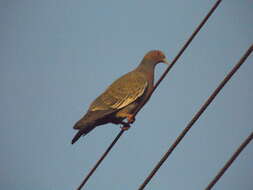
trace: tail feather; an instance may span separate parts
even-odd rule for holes
[[[76,134],[72,140],[72,144],[73,144],[83,135],[85,135],[95,128],[97,126],[104,124],[108,122],[106,118],[106,117],[116,111],[112,110],[99,110],[97,111],[89,111],[75,124],[73,128],[77,130],[79,130]]]
[[[74,144],[82,135],[86,135],[87,134],[96,127],[93,125],[87,125],[85,126],[83,127],[85,128],[80,129],[76,134],[72,140],[72,142],[70,143]]]
[[[85,135],[91,131],[91,130],[95,128],[95,123],[90,116],[90,114],[86,114],[77,122],[76,123],[73,128],[77,130],[78,130],[78,131],[74,137],[71,142],[73,144],[83,135]]]

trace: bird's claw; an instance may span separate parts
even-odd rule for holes
[[[125,122],[121,128],[121,129],[125,131],[129,129],[131,127],[130,124],[126,123]]]
[[[135,122],[135,116],[134,115],[130,115],[130,113],[127,117],[128,123],[132,123],[131,124]]]
[[[125,131],[126,131],[132,126],[128,125],[130,126],[122,126],[121,129]]]

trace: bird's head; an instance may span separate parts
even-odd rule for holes
[[[149,51],[144,57],[143,60],[156,64],[161,62],[167,64],[169,64],[164,53],[162,51],[158,50],[151,50],[153,51]]]

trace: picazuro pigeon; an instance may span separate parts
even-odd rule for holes
[[[127,127],[127,123],[122,120],[127,119],[129,123],[133,123],[135,119],[133,114],[144,101],[145,101],[152,90],[154,81],[154,71],[156,64],[161,62],[169,64],[168,63],[164,54],[164,53],[158,50],[154,50],[147,53],[142,60],[139,66],[132,71],[124,75],[111,84],[104,92],[93,101],[88,110],[86,114],[72,127],[78,131],[72,140],[72,145],[83,135],[85,135],[95,128],[97,126],[102,125],[107,123],[122,124]]]

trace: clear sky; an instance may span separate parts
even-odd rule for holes
[[[66,190],[75,189],[98,158],[120,131],[119,126],[110,124],[97,128],[72,146],[70,142],[75,132],[72,128],[73,124],[85,113],[89,105],[113,80],[136,67],[146,52],[153,49],[161,49],[171,61],[194,29],[215,2],[208,0],[129,0],[125,1],[113,0],[102,1],[92,0],[45,0],[41,1],[27,0],[0,0],[0,118],[1,122],[0,143],[0,189],[17,190]],[[156,163],[213,90],[253,42],[253,0],[224,0],[220,6],[154,94],[143,110],[138,114],[134,126],[126,132],[87,184],[87,189],[107,189],[114,190],[137,189]],[[253,85],[253,57],[252,54],[239,71],[221,92],[189,133],[146,188],[148,190],[158,189],[193,190],[203,189],[239,145],[253,129]],[[214,189],[245,190],[253,190],[253,142],[243,152]],[[157,77],[165,69],[165,65],[159,65],[156,70]]]

